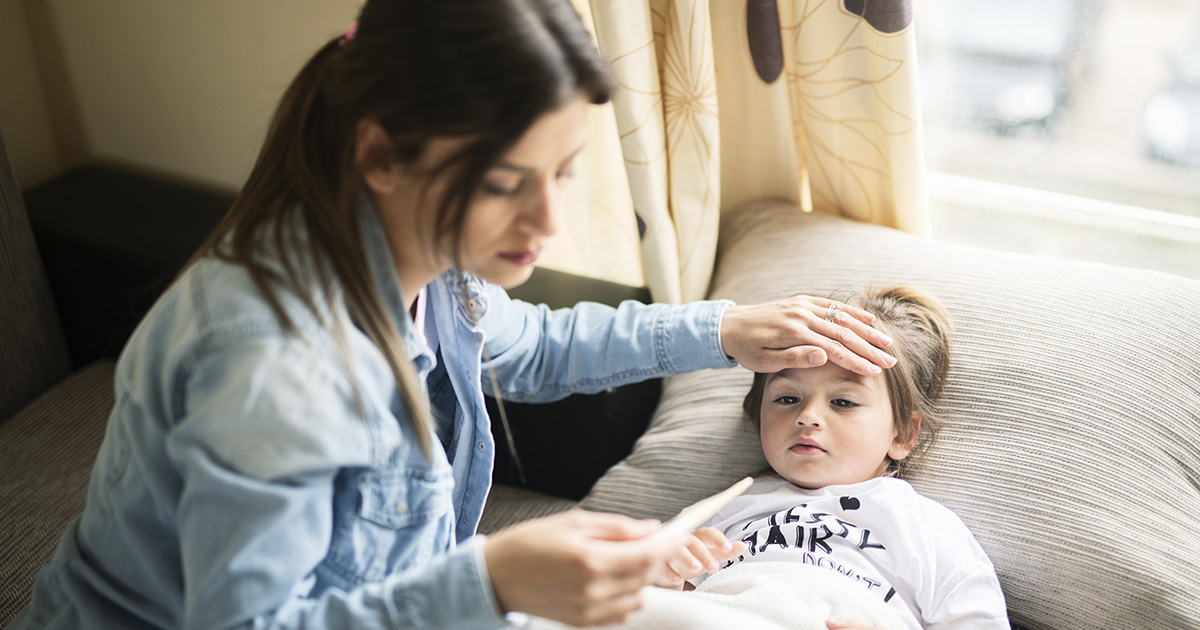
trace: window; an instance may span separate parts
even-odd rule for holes
[[[997,248],[1161,270],[1200,279],[1200,0],[920,0],[916,22],[934,236]]]

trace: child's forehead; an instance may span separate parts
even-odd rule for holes
[[[867,376],[861,375],[830,362],[824,365],[811,368],[790,368],[768,375],[766,379],[766,385],[770,387],[773,383],[784,384],[844,383],[867,386],[871,384],[874,380],[882,377],[878,375]]]

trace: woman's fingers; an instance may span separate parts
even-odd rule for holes
[[[831,360],[842,367],[864,375],[876,374],[895,363],[895,358],[882,350],[892,343],[886,335],[870,326],[875,317],[868,312],[830,299],[805,296],[796,296],[785,300],[755,305],[735,305],[728,308],[722,320],[722,345],[726,353],[738,360],[747,369],[758,372],[773,372],[788,368],[817,366]]]
[[[661,525],[660,521],[649,519],[638,520],[617,514],[579,510],[571,510],[560,515],[568,522],[564,524],[578,533],[594,539],[611,541],[634,540],[644,538],[658,529]]]
[[[650,583],[672,549],[661,542],[649,542],[642,539],[658,527],[658,522],[639,521],[616,515],[573,510],[559,515],[524,522],[489,536],[484,543],[484,555],[495,596],[503,610],[524,612],[576,625],[606,623],[621,619],[640,605],[640,589]]]
[[[847,304],[824,298],[808,298],[816,308],[814,313],[830,324],[844,326],[852,330],[860,337],[878,348],[888,348],[892,342],[891,338],[882,332],[872,327],[875,320],[874,314],[859,308]]]
[[[831,361],[844,368],[862,374],[876,374],[895,365],[896,359],[878,346],[876,342],[890,344],[890,339],[878,331],[864,324],[858,319],[839,313],[837,320],[833,322],[823,319],[814,323],[812,330],[823,336],[826,341],[818,340],[817,344],[823,348]]]
[[[846,314],[859,321],[865,324],[870,325],[874,323],[875,318],[874,314],[857,307],[830,299],[805,296],[797,296],[797,298],[807,300],[820,309],[819,314],[824,318],[835,317],[840,314]]]
[[[643,604],[643,598],[641,588],[632,593],[613,599],[581,616],[580,622],[572,625],[589,626],[600,626],[623,623],[628,620],[630,614],[642,608]]]

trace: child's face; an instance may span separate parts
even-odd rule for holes
[[[883,375],[864,376],[853,373],[830,362],[818,368],[788,369],[770,376],[766,382],[762,400],[760,437],[766,459],[776,472],[794,484],[807,488],[856,483],[880,476],[886,469],[887,458],[902,459],[911,451],[912,445],[901,443],[892,417],[891,405]]]

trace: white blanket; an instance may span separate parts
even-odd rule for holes
[[[760,562],[738,564],[722,570],[707,579],[693,593],[648,587],[644,592],[645,606],[622,624],[603,626],[606,630],[760,630],[826,630],[826,620],[831,619],[886,630],[903,630],[907,627],[887,605],[848,578],[830,570],[796,563]],[[540,618],[530,618],[523,627],[533,630],[561,630],[570,627]]]

